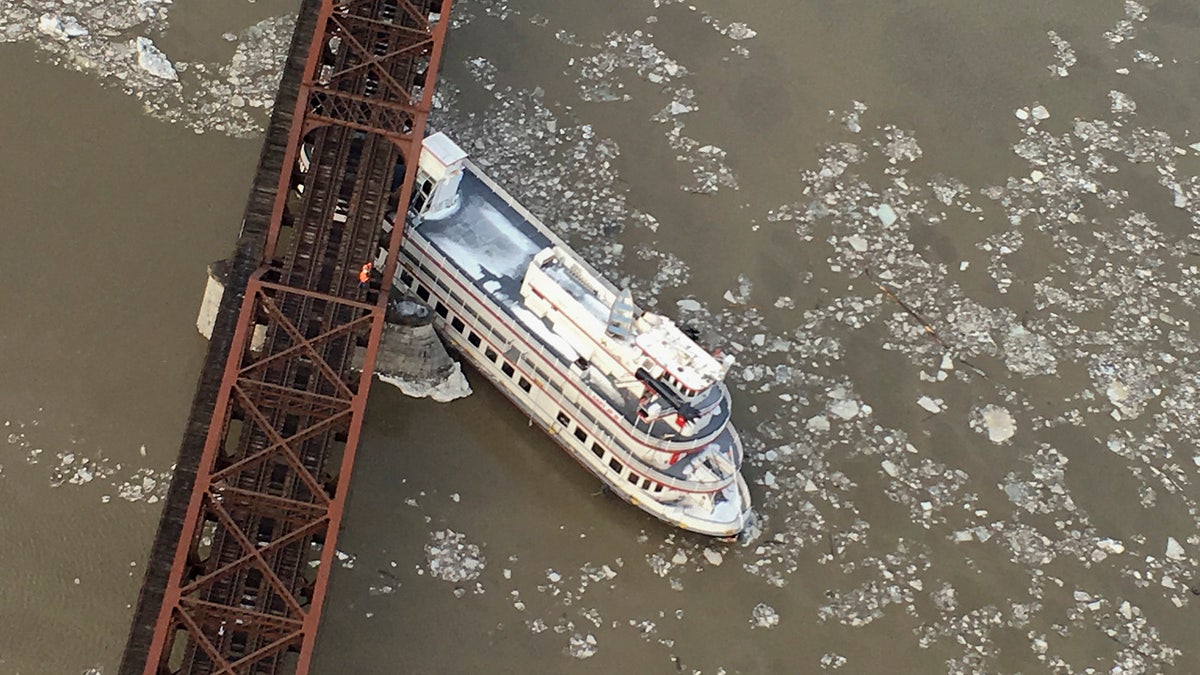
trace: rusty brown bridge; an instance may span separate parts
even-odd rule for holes
[[[407,211],[449,18],[451,0],[303,0],[235,250],[227,269],[225,288],[119,670],[126,675],[308,673],[378,347],[403,227],[383,231],[384,217]],[[364,262],[376,262],[375,279],[364,289],[356,277]],[[361,371],[351,366],[356,351],[365,355]]]

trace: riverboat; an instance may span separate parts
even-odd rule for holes
[[[438,334],[568,453],[624,500],[671,525],[710,536],[731,537],[745,529],[751,518],[751,496],[741,472],[743,446],[731,419],[731,397],[723,379],[734,361],[731,355],[719,357],[702,348],[669,318],[637,307],[629,290],[614,287],[475,164],[445,133],[425,137],[393,287],[431,306]]]

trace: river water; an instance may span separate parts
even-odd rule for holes
[[[314,672],[739,673],[1200,672],[1194,629],[1200,593],[1200,346],[1195,328],[1200,277],[1200,8],[1186,0],[804,2],[464,0],[456,8],[434,122],[641,303],[700,329],[703,343],[738,355],[730,376],[759,526],[734,545],[673,531],[608,494],[471,370],[474,395],[447,405],[415,400],[375,383],[317,650]],[[0,0],[0,58],[11,94],[3,106],[0,386],[0,673],[114,672],[204,347],[193,326],[207,265],[232,247],[294,2],[140,2],[135,10],[109,0]]]

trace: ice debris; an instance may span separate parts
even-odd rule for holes
[[[971,421],[971,427],[976,430],[987,435],[991,442],[999,444],[1008,440],[1016,433],[1015,421],[1011,414],[1006,408],[992,404],[973,410]]]
[[[430,572],[435,578],[455,583],[477,579],[486,565],[486,558],[482,555],[480,545],[468,542],[463,534],[448,529],[434,532],[431,536],[432,540],[425,548],[427,563]]]
[[[1179,561],[1183,560],[1185,557],[1185,550],[1174,537],[1168,537],[1167,541],[1165,554],[1168,559]]]
[[[751,622],[753,626],[761,628],[771,628],[776,626],[779,622],[780,618],[778,612],[768,604],[759,602],[753,609],[751,615]]]
[[[137,55],[138,65],[152,75],[165,80],[177,81],[178,77],[175,67],[162,51],[149,38],[138,36],[133,42]]]
[[[587,659],[596,654],[597,650],[597,641],[594,635],[590,633],[583,635],[576,633],[570,637],[568,648],[568,653],[572,656],[578,659]]]

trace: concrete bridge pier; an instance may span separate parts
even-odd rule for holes
[[[467,396],[472,392],[459,363],[452,358],[437,335],[432,324],[432,309],[414,298],[393,297],[389,303],[374,373],[380,380],[399,388],[408,396],[444,402]],[[230,263],[219,259],[208,266],[207,283],[197,319],[197,329],[206,339],[210,339],[228,276]],[[251,351],[260,351],[265,342],[266,326],[256,323],[251,341]],[[358,347],[353,357],[352,368],[360,372],[366,350]]]

